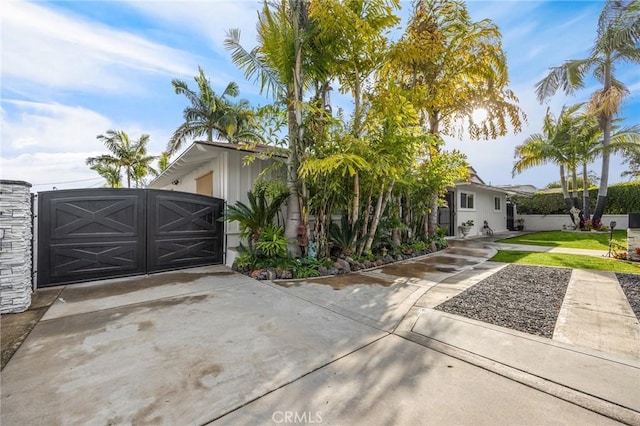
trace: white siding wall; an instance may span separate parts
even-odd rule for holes
[[[474,225],[468,236],[482,235],[483,221],[487,220],[490,227],[496,232],[502,232],[507,230],[506,223],[507,214],[506,209],[506,196],[504,193],[496,192],[481,188],[470,186],[461,186],[456,188],[456,198],[455,203],[457,212],[455,228],[456,236],[461,237],[458,227],[464,222],[468,220],[474,220]],[[474,208],[469,210],[461,207],[460,193],[474,194]],[[500,210],[495,212],[494,205],[494,197],[500,197]]]

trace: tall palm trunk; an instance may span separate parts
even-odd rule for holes
[[[590,220],[590,204],[589,191],[588,193],[589,188],[588,179],[587,163],[586,161],[582,163],[583,171],[583,216],[585,220]]]
[[[560,180],[562,189],[563,197],[566,207],[569,213],[573,206],[571,198],[567,187],[567,183],[565,171],[565,167],[562,163],[560,166]],[[571,219],[575,226],[575,221],[570,212],[569,214]]]
[[[611,130],[611,121],[610,117],[603,118],[604,123],[603,130],[603,143],[602,166],[596,207],[593,216],[593,221],[601,220],[605,207],[608,190],[608,180],[609,172],[610,154],[608,148],[610,144]]]
[[[572,198],[573,206],[577,208],[579,207],[578,193],[577,186],[577,173],[575,165],[573,165],[571,170],[572,176]]]
[[[435,235],[438,222],[438,205],[439,195],[437,192],[431,195],[428,210],[426,213],[428,214],[428,219],[427,223],[428,227],[428,235],[433,236]],[[430,133],[434,135],[439,135],[440,114],[436,111],[429,115],[429,121]],[[439,155],[439,148],[433,148],[431,155]]]
[[[609,148],[611,139],[612,116],[607,110],[600,112],[599,123],[603,131],[603,137],[602,146],[603,150],[602,157],[602,165],[597,202],[593,217],[593,221],[600,221],[604,212],[608,190],[608,183],[610,156]],[[610,55],[607,55],[607,60],[604,66],[604,82],[603,93],[607,93],[611,88],[611,79],[612,81]]]
[[[301,252],[300,246],[297,240],[298,230],[301,224],[301,204],[298,173],[303,137],[303,113],[302,108],[303,82],[302,57],[304,24],[306,20],[306,12],[303,0],[291,0],[292,14],[292,24],[294,31],[294,47],[295,55],[293,81],[289,84],[287,96],[288,104],[289,156],[287,162],[287,184],[290,194],[287,206],[287,220],[285,224],[285,234],[289,242],[288,247],[290,253],[295,256],[299,256]]]

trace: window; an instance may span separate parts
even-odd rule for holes
[[[494,197],[494,211],[501,211],[501,197]]]
[[[472,193],[461,192],[460,195],[460,208],[463,209],[467,209],[471,210],[475,208],[474,199],[474,194]]]
[[[213,196],[213,172],[208,172],[208,173],[196,179],[196,193],[202,195]]]

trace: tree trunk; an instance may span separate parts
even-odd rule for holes
[[[573,206],[577,208],[579,207],[578,193],[577,190],[577,176],[576,167],[572,165],[572,196]]]
[[[573,206],[570,196],[568,191],[566,178],[564,165],[560,164],[560,180],[562,189],[563,197],[569,215],[574,225],[576,224],[572,214],[570,212]]]
[[[401,230],[397,226],[392,229],[392,242],[397,248],[401,243]],[[394,197],[397,208],[398,209],[394,209],[395,213],[394,214],[394,218],[399,222],[401,215],[401,211],[400,196]]]
[[[435,236],[438,219],[438,202],[439,196],[437,192],[431,196],[427,214],[428,214],[428,236]],[[439,121],[440,117],[437,111],[429,115],[429,119],[430,133],[434,135],[439,135]],[[431,155],[437,155],[440,151],[435,147],[436,153]]]
[[[369,212],[371,208],[372,197],[372,193],[369,193],[367,202],[366,207],[363,214],[363,223],[362,227],[361,238],[364,242],[361,243],[358,251],[358,255],[361,256],[365,250],[364,250],[366,243],[365,237],[367,236],[369,223]]]
[[[301,216],[299,186],[298,171],[298,142],[297,115],[294,104],[290,103],[288,107],[289,147],[289,153],[286,164],[287,166],[287,187],[289,191],[289,197],[287,201],[287,217],[285,223],[285,235],[288,241],[288,249],[291,254],[296,257],[300,255],[301,251],[299,243],[297,239],[298,235],[298,229],[301,224]]]
[[[285,226],[285,234],[288,240],[290,253],[297,257],[302,253],[297,239],[298,229],[301,223],[301,213],[298,171],[303,138],[303,118],[302,114],[303,76],[302,64],[303,30],[302,26],[307,17],[301,15],[305,13],[303,1],[294,1],[293,8],[294,44],[295,57],[293,79],[287,90],[289,139],[289,156],[287,160],[287,184],[290,194],[287,205],[287,220]]]
[[[588,178],[587,163],[583,161],[583,216],[585,220],[590,220],[590,206]]]
[[[599,120],[600,127],[603,131],[603,137],[602,146],[603,150],[602,157],[602,165],[597,203],[592,220],[600,222],[604,212],[608,190],[608,183],[610,156],[609,150],[611,135],[612,117],[606,111],[601,113]],[[603,93],[607,93],[610,89],[612,79],[610,58],[608,58],[609,61],[605,63],[604,76],[604,82]]]
[[[370,251],[380,219],[385,208],[391,195],[392,189],[393,191],[394,181],[392,180],[389,184],[385,193],[383,182],[381,189],[380,195],[379,195],[374,215],[368,235],[364,250],[366,252]]]
[[[352,215],[350,223],[352,227],[354,227],[359,217],[360,201],[360,193],[359,174],[357,169],[354,176],[354,184],[353,188],[354,194],[353,196]],[[356,238],[354,233],[354,239],[351,243],[355,243]]]

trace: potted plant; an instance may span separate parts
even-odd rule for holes
[[[470,231],[474,224],[474,220],[467,220],[466,222],[462,222],[461,227],[460,225],[459,229],[463,237],[464,238],[468,235]]]
[[[521,218],[520,218],[516,220],[516,230],[520,231],[524,230],[524,224],[525,220]]]

